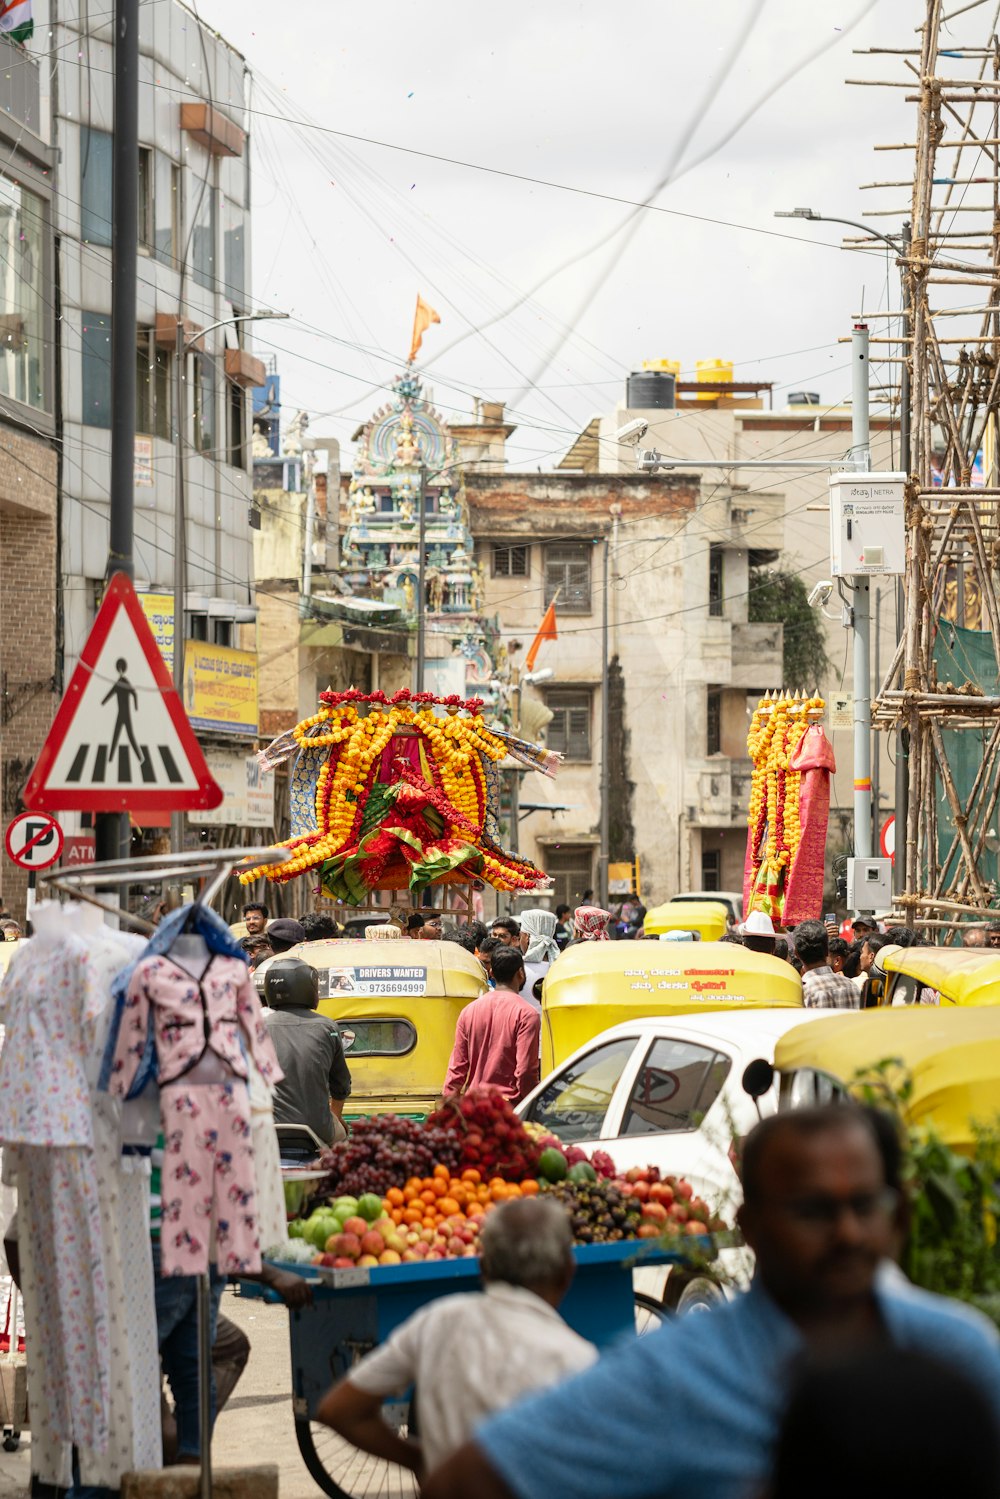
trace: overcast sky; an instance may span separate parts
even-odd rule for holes
[[[285,409],[308,408],[314,433],[347,439],[405,360],[417,291],[436,307],[443,321],[426,336],[420,364],[444,414],[469,411],[474,393],[517,408],[510,458],[515,467],[549,467],[592,415],[614,407],[629,369],[649,357],[676,357],[693,376],[696,359],[732,358],[737,378],[774,380],[776,406],[793,390],[810,389],[831,403],[848,394],[847,352],[836,341],[856,312],[887,307],[887,276],[898,307],[898,277],[885,255],[845,254],[836,226],[774,220],[772,210],[804,205],[857,218],[866,208],[902,205],[904,192],[861,192],[861,183],[905,176],[912,156],[872,151],[874,143],[912,139],[914,109],[899,90],[847,87],[845,78],[899,77],[898,61],[853,56],[854,48],[915,46],[924,0],[630,0],[614,7],[596,0],[509,0],[502,6],[453,1],[197,0],[201,15],[246,56],[255,76],[253,129],[253,284],[259,304],[290,311],[297,322],[259,327],[258,349],[278,354]],[[676,176],[638,223],[564,270],[559,268],[608,237],[630,214],[627,206],[343,138],[333,130],[627,200],[644,198],[668,175]],[[559,271],[523,307],[491,323],[550,273]],[[761,99],[761,107],[700,165],[684,168],[717,146]],[[874,221],[895,230],[900,217]]]

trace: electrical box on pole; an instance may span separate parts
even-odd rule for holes
[[[833,576],[893,575],[905,572],[905,475],[897,472],[863,473],[839,472],[831,475],[829,482],[830,509],[831,569]]]
[[[859,912],[873,913],[890,909],[893,901],[892,890],[892,864],[889,858],[848,858],[847,863],[847,904]]]

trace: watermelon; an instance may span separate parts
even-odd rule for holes
[[[372,1224],[382,1215],[383,1209],[382,1197],[374,1193],[366,1193],[359,1198],[357,1204],[357,1214]]]

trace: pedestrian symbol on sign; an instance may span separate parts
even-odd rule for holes
[[[117,717],[111,743],[110,754],[113,759],[120,735],[124,732],[140,765],[144,757],[135,739],[131,720],[132,706],[138,707],[138,694],[126,679],[127,661],[121,657],[115,663],[118,679],[101,702],[103,707],[113,696],[116,700]]]

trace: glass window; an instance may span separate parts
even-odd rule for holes
[[[216,280],[216,236],[217,232],[216,215],[216,194],[211,185],[205,186],[198,184],[192,188],[195,214],[191,261],[194,278],[199,284],[213,290]]]
[[[243,210],[227,199],[224,203],[224,275],[225,279],[224,294],[239,309],[246,305],[245,288],[245,219]]]
[[[4,177],[0,177],[0,275],[3,281],[0,296],[0,394],[35,408],[44,408],[46,400],[45,308],[43,282],[45,247],[45,206],[42,199]]]
[[[216,408],[216,382],[214,361],[208,356],[197,355],[195,359],[194,416],[194,445],[197,451],[208,454],[213,453],[217,445]]]
[[[568,760],[585,761],[591,759],[591,725],[592,709],[591,694],[588,689],[558,689],[545,693],[545,705],[554,715],[545,730],[546,745],[550,750],[563,754]]]
[[[193,613],[188,616],[188,634],[186,638],[197,641],[208,641],[208,615],[203,613]]]
[[[139,247],[151,252],[154,244],[153,225],[153,150],[148,147],[139,147],[139,158],[137,204],[137,230]]]
[[[711,688],[707,690],[706,707],[706,752],[708,756],[721,754],[721,691],[715,688]]]
[[[591,610],[591,566],[593,551],[593,543],[563,543],[546,546],[545,552],[544,602],[547,607],[558,594],[557,609],[563,613],[589,614]]]
[[[218,646],[233,647],[233,619],[217,618],[212,621],[213,631],[213,643]]]
[[[535,1100],[525,1117],[558,1135],[566,1143],[601,1138],[605,1120],[615,1090],[635,1047],[635,1038],[620,1038],[598,1047],[561,1071]]]
[[[141,433],[152,434],[155,397],[153,374],[150,355],[151,332],[150,328],[139,328],[137,336],[136,409],[136,430]]]
[[[544,859],[546,871],[554,885],[553,905],[566,904],[572,908],[582,903],[584,894],[594,886],[593,867],[593,850],[589,846],[561,844],[558,848],[549,848]]]
[[[86,425],[110,429],[111,423],[111,315],[84,311],[82,317],[82,422]]]
[[[180,169],[162,152],[156,151],[154,155],[154,183],[153,204],[154,226],[154,251],[157,258],[167,264],[174,264],[178,251],[180,218],[179,213]]]
[[[171,388],[172,357],[169,351],[156,347],[153,329],[140,327],[137,336],[137,376],[136,431],[172,441],[171,414],[172,393]]]
[[[711,544],[709,554],[709,587],[708,591],[709,605],[709,615],[715,617],[721,617],[723,613],[723,548],[717,544]]]
[[[80,134],[81,168],[81,237],[84,242],[97,245],[110,246],[112,242],[112,134],[82,126]]]
[[[730,1059],[713,1050],[686,1041],[658,1038],[651,1046],[636,1080],[622,1126],[623,1135],[679,1132],[697,1129],[720,1092],[731,1067]]]
[[[701,888],[706,891],[717,891],[721,889],[721,849],[703,849],[701,857],[701,865],[702,871]]]
[[[354,1019],[337,1023],[344,1049],[349,1058],[360,1056],[402,1056],[414,1049],[417,1039],[415,1027],[409,1021],[397,1019]]]
[[[514,546],[493,546],[492,551],[492,576],[497,577],[526,577],[530,575],[530,547],[526,545],[516,545]]]

